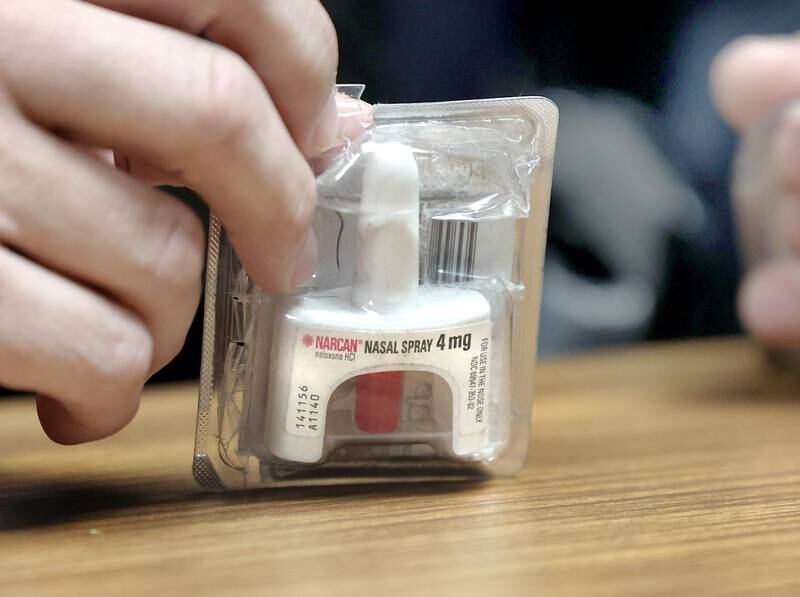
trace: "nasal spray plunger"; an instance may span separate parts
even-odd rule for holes
[[[371,156],[363,176],[363,186],[358,225],[358,241],[355,276],[352,292],[353,306],[381,313],[387,313],[414,306],[418,298],[419,282],[419,172],[413,153],[408,147],[395,143],[382,144]]]

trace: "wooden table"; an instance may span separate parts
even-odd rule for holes
[[[343,595],[610,595],[800,595],[800,379],[770,370],[756,348],[744,341],[725,340],[655,346],[550,362],[539,368],[530,463],[517,479],[492,482],[265,491],[228,495],[199,493],[189,474],[194,425],[195,389],[192,385],[149,389],[135,424],[113,439],[72,449],[51,445],[38,429],[32,402],[23,399],[0,402],[0,595]]]

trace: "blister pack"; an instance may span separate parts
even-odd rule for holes
[[[201,485],[213,489],[285,485],[479,477],[511,475],[523,465],[528,447],[543,259],[558,115],[554,104],[545,98],[521,98],[375,106],[367,131],[329,156],[317,180],[319,201],[314,227],[321,251],[314,279],[292,296],[270,295],[255,286],[241,265],[218,220],[212,216],[209,235],[203,359],[193,474]]]

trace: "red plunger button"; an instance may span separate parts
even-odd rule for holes
[[[396,371],[360,375],[356,384],[355,420],[359,430],[370,433],[385,433],[395,431],[399,424],[401,412],[401,405],[403,397],[403,373]]]

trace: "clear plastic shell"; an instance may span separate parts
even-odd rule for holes
[[[295,484],[336,483],[431,478],[464,478],[514,474],[523,464],[528,448],[542,269],[557,123],[556,106],[542,97],[425,104],[381,105],[373,110],[373,123],[363,135],[327,157],[318,178],[319,206],[314,226],[320,246],[320,261],[312,282],[292,296],[282,297],[261,292],[242,268],[218,220],[212,216],[209,239],[203,360],[194,463],[195,477],[202,486],[217,489]],[[367,218],[363,201],[370,165],[387,146],[401,146],[412,160],[418,211],[390,211]],[[367,289],[401,280],[403,256],[413,255],[413,292],[387,310],[355,298],[366,268],[380,270]],[[378,192],[392,184],[391,176],[378,182]],[[395,234],[405,226],[414,226],[410,235]]]

